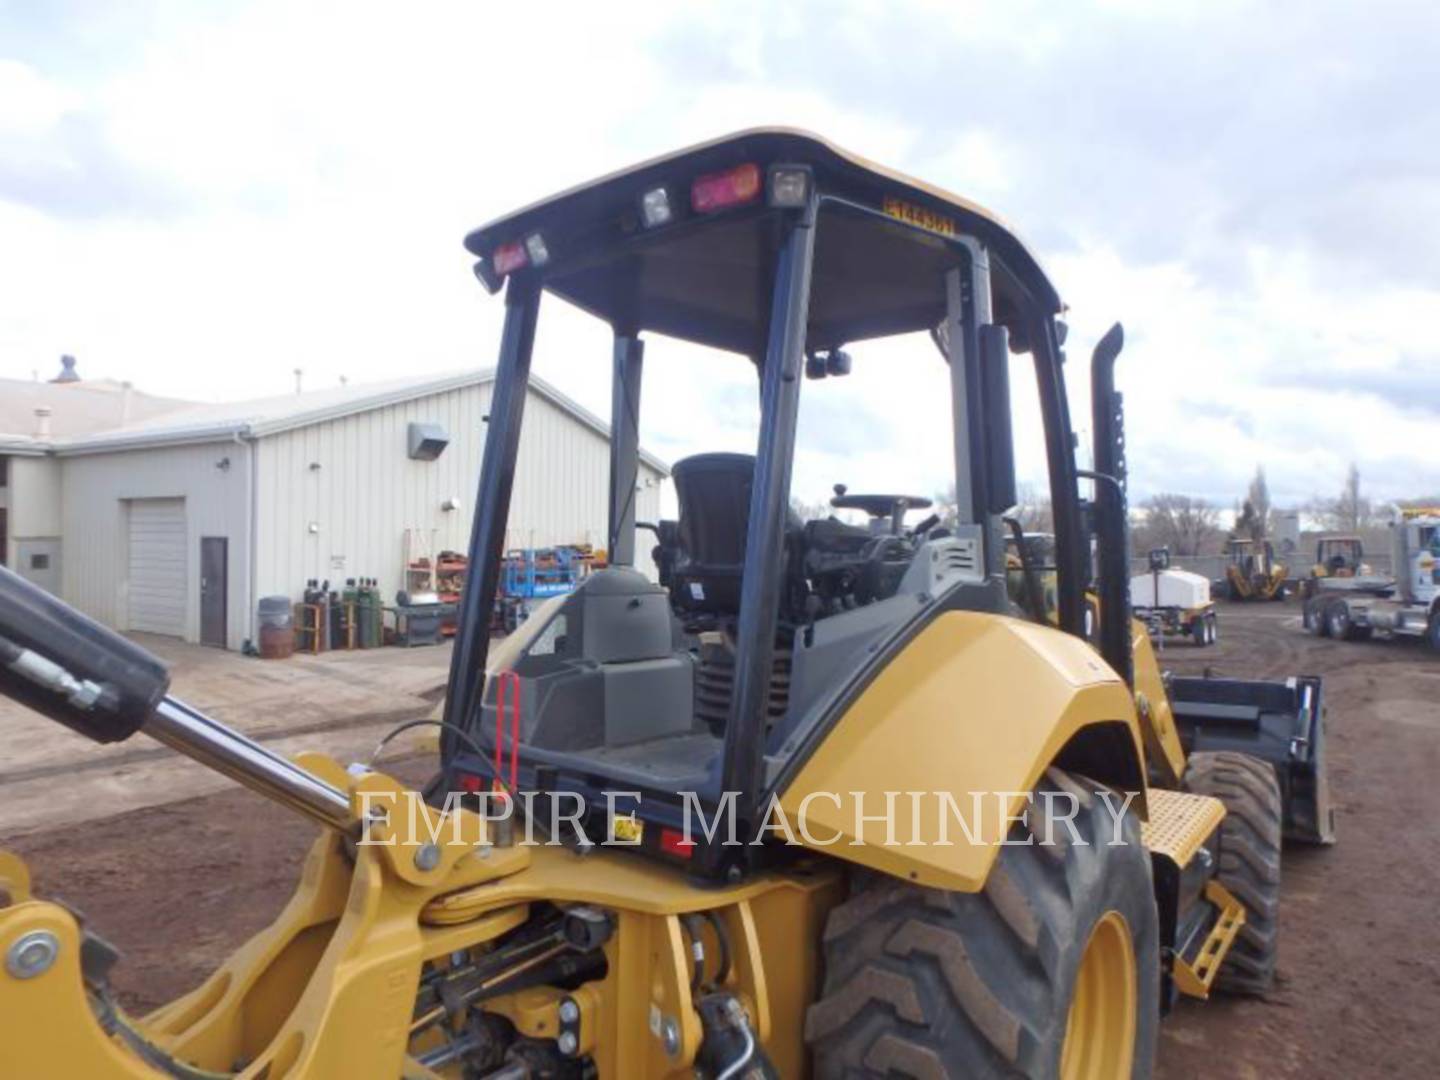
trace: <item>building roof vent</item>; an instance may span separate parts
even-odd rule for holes
[[[410,422],[408,426],[408,455],[411,459],[421,461],[435,461],[448,445],[449,439],[447,432],[441,425],[427,422]]]
[[[76,359],[70,355],[62,355],[60,359],[61,363],[61,369],[59,373],[51,382],[60,384],[78,382],[82,380],[76,371]]]

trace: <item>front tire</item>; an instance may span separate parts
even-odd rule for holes
[[[1133,814],[1123,815],[1120,844],[1110,845],[1115,825],[1102,799],[1063,772],[1050,769],[1030,808],[1029,832],[1017,825],[1009,838],[1019,846],[1002,846],[982,893],[941,892],[875,873],[853,880],[850,898],[831,912],[825,931],[823,992],[807,1016],[806,1038],[812,1049],[815,1075],[826,1080],[880,1075],[931,1078],[1009,1078],[1149,1077],[1153,1063],[1159,1008],[1158,924],[1149,859]],[[1047,817],[1048,805],[1063,814],[1078,799],[1074,837],[1062,820]]]
[[[1233,994],[1262,995],[1272,987],[1276,967],[1280,898],[1283,807],[1278,778],[1272,765],[1244,753],[1221,751],[1194,753],[1190,756],[1184,782],[1187,791],[1220,799],[1227,811],[1219,831],[1219,882],[1246,906],[1246,919],[1216,978],[1216,988]]]

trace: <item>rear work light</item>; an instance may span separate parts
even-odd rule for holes
[[[641,220],[646,228],[655,228],[669,223],[674,217],[669,192],[664,186],[644,192],[641,198],[640,205]]]
[[[776,208],[798,208],[804,206],[809,196],[811,177],[810,169],[804,166],[776,165],[770,168],[768,176],[767,195],[767,205]]]
[[[538,233],[533,233],[526,237],[525,246],[529,259],[530,265],[538,268],[544,266],[549,260],[549,253],[543,237]]]
[[[708,213],[753,202],[758,198],[761,192],[761,174],[758,165],[750,162],[722,172],[699,177],[692,183],[691,196],[692,209],[699,213]]]

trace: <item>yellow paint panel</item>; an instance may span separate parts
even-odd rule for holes
[[[1091,723],[1122,722],[1129,728],[1135,758],[1142,754],[1133,701],[1125,685],[1086,642],[1048,627],[991,614],[955,612],[942,614],[905,647],[848,710],[780,798],[789,821],[809,832],[804,841],[837,857],[936,887],[972,891],[981,888],[1013,818],[1040,776],[1074,734]],[[892,791],[896,810],[886,822],[887,793]],[[880,820],[857,821],[856,807]],[[942,793],[948,794],[960,816],[955,818]]]
[[[1162,777],[1167,783],[1178,784],[1185,770],[1186,758],[1161,672],[1148,632],[1141,622],[1132,619],[1132,644],[1135,690],[1141,726],[1150,764],[1160,769]]]

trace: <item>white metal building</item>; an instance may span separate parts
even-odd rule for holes
[[[111,431],[29,443],[28,458],[45,471],[27,495],[11,490],[11,503],[43,506],[58,528],[46,586],[107,625],[236,649],[253,637],[257,598],[276,594],[298,599],[308,579],[376,578],[388,602],[402,586],[408,529],[423,551],[466,551],[493,377],[489,371],[462,374],[338,388],[235,404],[186,407]],[[604,545],[608,511],[608,429],[602,421],[538,378],[531,378],[517,466],[507,547],[542,547],[565,543]],[[656,520],[667,465],[642,451],[637,519]],[[416,460],[410,446],[412,424],[449,440],[435,460]],[[18,441],[0,439],[0,454],[15,452]],[[10,562],[31,577],[16,549]]]

